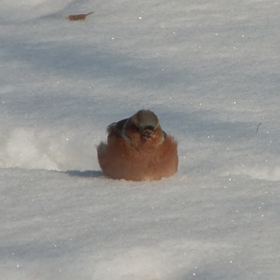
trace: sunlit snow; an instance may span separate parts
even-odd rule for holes
[[[4,280],[69,280],[155,280],[280,279],[280,131],[279,89],[280,85],[280,2],[269,0],[160,1],[82,0],[2,0],[0,13],[0,276]],[[113,180],[104,177],[97,162],[96,145],[106,138],[106,127],[111,123],[129,117],[141,108],[150,109],[156,113],[164,130],[176,137],[179,143],[179,171],[175,176],[156,182],[133,182]],[[95,12],[83,21],[69,21],[66,16],[91,12]]]

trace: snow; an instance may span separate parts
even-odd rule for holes
[[[280,170],[279,157],[280,119],[279,104],[280,48],[279,2],[270,0],[198,1],[137,1],[113,0],[109,1],[39,0],[12,1],[2,0],[0,12],[0,214],[0,267],[1,279],[40,280],[52,279],[169,280],[196,279],[278,279],[280,274]],[[130,116],[141,108],[150,109],[156,113],[164,130],[178,138],[179,170],[175,176],[156,182],[132,182],[104,178],[97,162],[96,145],[106,138],[106,125]],[[69,14],[85,13],[95,11],[85,21],[73,22],[66,19]]]

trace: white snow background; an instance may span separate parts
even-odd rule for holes
[[[4,280],[91,279],[127,280],[248,279],[280,279],[280,130],[279,90],[280,86],[280,2],[273,0],[191,0],[187,1],[147,0],[139,1],[117,0],[2,0],[0,4],[0,259],[0,278]],[[96,145],[106,138],[106,125],[130,116],[142,108],[153,110],[158,116],[164,130],[176,137],[179,143],[179,171],[175,176],[156,182],[134,182],[104,178],[97,162]],[[94,11],[85,21],[73,22],[66,19],[69,14],[84,13]]]

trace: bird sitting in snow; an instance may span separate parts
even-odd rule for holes
[[[172,136],[168,135],[162,130],[157,117],[151,110],[140,110],[131,117],[109,125],[107,129],[108,136],[107,143],[101,142],[97,148],[98,160],[101,168],[106,176],[116,179],[123,179],[136,181],[153,180],[159,180],[164,177],[169,177],[176,173],[178,168],[177,142]]]

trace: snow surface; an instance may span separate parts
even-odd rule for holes
[[[219,279],[280,279],[280,166],[279,159],[280,117],[279,102],[280,70],[280,2],[269,0],[216,0],[162,1],[88,0],[2,0],[0,12],[0,223],[0,278],[5,280],[88,279],[154,280]],[[142,108],[151,109],[158,115],[163,129],[179,140],[179,171],[174,177],[157,182],[145,182],[139,183],[113,180],[103,177],[97,161],[95,145],[106,138],[106,125],[130,116]],[[95,11],[82,22],[70,22],[65,18],[71,14],[85,13]]]

